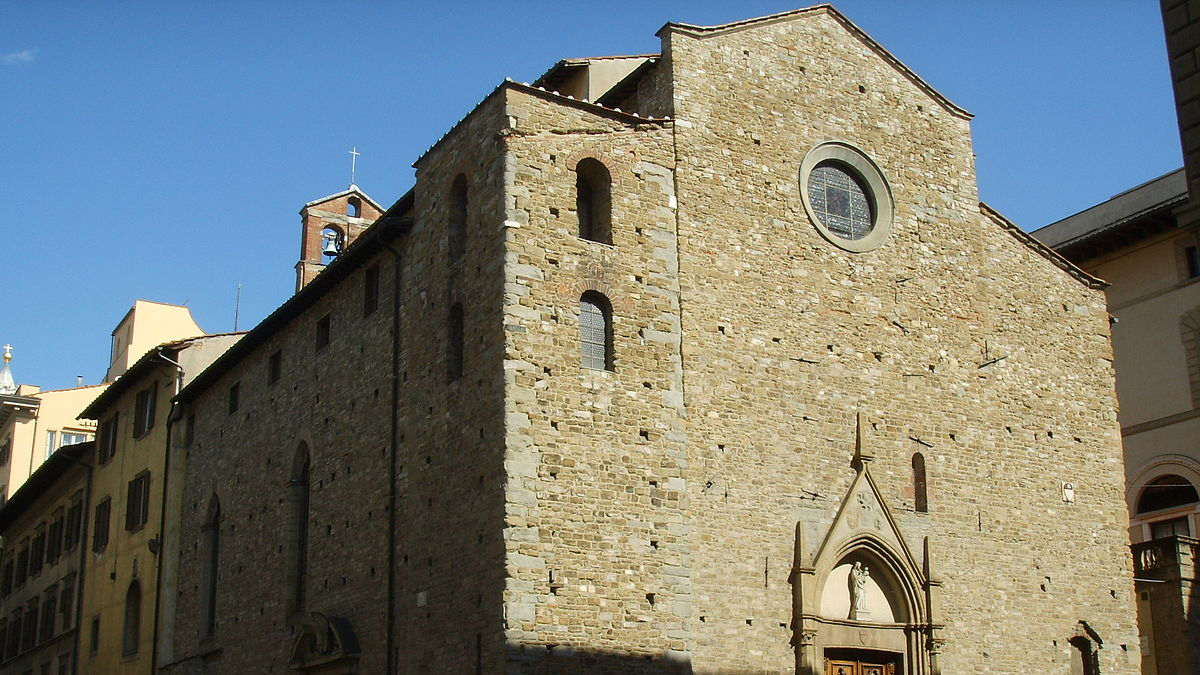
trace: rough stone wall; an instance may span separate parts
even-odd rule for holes
[[[687,649],[684,633],[690,606],[682,474],[686,470],[679,342],[679,307],[671,129],[663,123],[642,124],[515,90],[507,101],[513,131],[508,138],[508,211],[505,322],[509,331],[505,366],[508,385],[506,556],[505,624],[511,657],[509,672],[543,672],[569,666],[580,672],[620,672],[666,653]],[[612,246],[578,237],[575,167],[587,156],[605,164],[612,178]],[[613,372],[580,367],[579,304],[584,291],[602,292],[612,304],[615,365]]]
[[[363,270],[352,272],[211,386],[189,408],[197,423],[186,459],[174,655],[167,671],[216,673],[285,672],[301,616],[288,612],[289,484],[297,445],[306,442],[311,458],[308,576],[306,611],[349,618],[361,645],[360,672],[384,672],[387,623],[387,541],[390,433],[393,265],[390,253],[380,252],[371,263],[380,267],[379,309],[363,317]],[[503,234],[499,103],[488,101],[419,163],[415,200],[416,222],[410,234],[395,244],[402,256],[396,526],[397,620],[393,629],[401,672],[473,672],[478,661],[500,658],[501,527],[502,365],[503,330],[499,308]],[[201,535],[208,499],[216,492],[222,513],[216,637],[200,640]],[[462,172],[469,181],[468,238],[465,256],[450,264],[446,237],[451,183]],[[464,304],[465,363],[462,378],[447,381],[447,310],[455,300]],[[328,313],[332,331],[329,346],[315,350],[315,322]],[[277,350],[282,353],[282,379],[267,384],[267,360]],[[240,409],[228,414],[228,389],[240,382]]]
[[[943,586],[944,672],[1014,673],[1066,668],[1075,623],[1084,618],[1105,640],[1102,672],[1136,672],[1138,659],[1121,493],[1122,479],[1104,301],[979,212],[967,120],[925,93],[829,14],[818,10],[800,18],[702,38],[669,34],[674,77],[688,453],[684,492],[690,500],[693,596],[692,661],[696,672],[788,671],[792,667],[790,571],[796,521],[801,521],[810,553],[818,546],[853,476],[854,415],[861,410],[880,420],[873,473],[913,552],[930,535]],[[874,159],[890,182],[897,212],[891,237],[875,252],[851,254],[827,243],[807,220],[800,197],[797,168],[808,149],[833,138],[849,142]],[[910,458],[919,450],[926,457],[930,488],[928,514],[914,512]],[[1059,481],[1076,483],[1076,504],[1062,503]]]
[[[400,475],[405,495],[398,536],[407,558],[400,601],[402,624],[397,635],[402,664],[413,673],[498,671],[502,657],[501,600],[503,581],[503,355],[507,335],[501,311],[504,257],[503,130],[507,124],[501,95],[496,91],[417,163],[416,225],[406,245],[403,399],[402,417],[403,451],[407,468]],[[452,184],[460,173],[468,181],[466,235],[462,257],[455,258],[448,247]],[[456,302],[463,305],[464,354],[461,378],[447,381],[448,309]]]
[[[311,465],[307,610],[348,617],[363,644],[381,645],[385,641],[380,588],[385,587],[390,374],[386,357],[390,352],[391,263],[382,255],[376,261],[381,267],[380,310],[364,318],[361,271],[354,273],[201,394],[183,413],[195,419],[190,448],[177,450],[173,462],[185,462],[180,519],[179,585],[173,626],[174,658],[159,665],[169,672],[284,672],[296,630],[288,609],[289,487],[298,446],[307,444]],[[201,639],[200,612],[204,522],[212,495],[220,500],[220,568],[217,585],[217,625],[214,638]],[[331,342],[321,350],[315,349],[315,321],[329,314]],[[361,664],[372,671],[382,669],[383,654],[377,649],[364,651]],[[268,383],[268,359],[277,350],[281,355],[281,379]],[[239,385],[238,411],[229,413],[229,388]]]

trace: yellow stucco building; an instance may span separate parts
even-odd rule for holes
[[[107,674],[153,672],[153,625],[162,533],[160,528],[165,474],[169,469],[167,455],[168,439],[178,425],[172,414],[171,399],[178,390],[235,342],[240,333],[186,338],[152,348],[133,364],[100,396],[82,411],[81,416],[99,420],[90,500],[91,536],[87,544],[91,551],[82,571],[80,671]]]

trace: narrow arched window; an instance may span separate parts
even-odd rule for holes
[[[608,244],[612,244],[611,219],[611,177],[607,168],[600,162],[592,158],[583,158],[576,167],[576,209],[579,227],[578,236],[584,239]]]
[[[288,605],[291,614],[302,612],[306,606],[310,505],[310,458],[306,443],[301,443],[295,454],[292,472],[288,487],[291,510],[290,516],[288,581],[289,591]]]
[[[462,256],[466,250],[468,199],[468,188],[466,176],[461,174],[454,179],[450,195],[449,224],[449,255],[451,259],[456,259]]]
[[[357,218],[361,217],[361,200],[357,197],[350,197],[347,201],[346,215],[352,217]]]
[[[203,550],[201,588],[201,637],[209,637],[215,636],[217,588],[219,564],[220,524],[220,503],[215,493],[210,499],[205,521],[202,530],[202,540]]]
[[[912,468],[914,492],[914,499],[915,511],[923,513],[928,512],[928,500],[926,466],[924,457],[920,452],[913,454],[912,461]]]
[[[581,354],[581,366],[585,368],[614,371],[612,316],[611,305],[605,296],[590,290],[582,296],[580,302],[579,334]]]
[[[449,310],[447,344],[447,374],[450,381],[458,380],[462,375],[464,364],[464,325],[463,308],[461,303],[454,303]]]
[[[139,580],[134,579],[128,587],[125,600],[122,656],[131,656],[137,654],[140,640],[141,609],[142,595]]]

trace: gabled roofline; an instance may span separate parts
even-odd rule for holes
[[[702,26],[668,21],[656,34],[661,39],[666,31],[674,31],[700,39],[753,27],[791,20],[806,14],[825,12],[829,14],[870,48],[953,115],[969,120],[975,115],[955,104],[925,81],[890,52],[830,4],[820,4],[809,7],[713,26]]]
[[[313,206],[351,194],[354,194],[363,198],[377,210],[381,212],[385,211],[384,207],[376,202],[364,192],[356,184],[351,184],[346,190],[307,202],[303,206],[300,211],[302,212],[306,209]]]
[[[1090,274],[1032,236],[1022,230],[1015,224],[984,202],[978,202],[981,212],[992,219],[1015,238],[1088,287],[1093,289],[1102,290],[1110,286],[1109,282]]]
[[[189,382],[174,398],[176,402],[185,403],[195,399],[257,348],[269,340],[277,332],[317,302],[331,288],[364,264],[376,253],[384,249],[384,244],[406,234],[412,226],[412,220],[403,217],[404,213],[412,208],[415,200],[414,189],[410,190],[388,209],[317,276],[235,343]]]
[[[170,366],[169,362],[158,359],[160,353],[167,350],[177,352],[183,348],[208,339],[236,335],[244,335],[246,331],[209,334],[164,342],[150,349],[114,381],[81,412],[75,419],[98,420],[122,395],[143,380],[144,376],[150,373],[154,365]]]
[[[542,86],[547,80],[560,71],[575,68],[586,67],[590,62],[631,59],[652,59],[659,58],[662,54],[654,53],[652,54],[618,55],[589,57],[569,58],[562,59],[557,62],[531,83],[533,87]]]
[[[518,82],[506,78],[477,104],[413,162],[412,166],[416,169],[423,160],[461,127],[471,116],[493,97],[502,91],[509,90],[522,91],[558,103],[575,107],[634,124],[655,123],[664,123],[672,121],[670,117],[642,117],[638,113],[623,111],[618,108],[610,108],[598,103],[579,99],[524,82]]]

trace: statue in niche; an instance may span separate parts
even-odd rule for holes
[[[849,574],[850,612],[848,618],[852,620],[863,620],[869,615],[866,602],[866,585],[870,578],[868,566],[861,562],[855,562]]]

